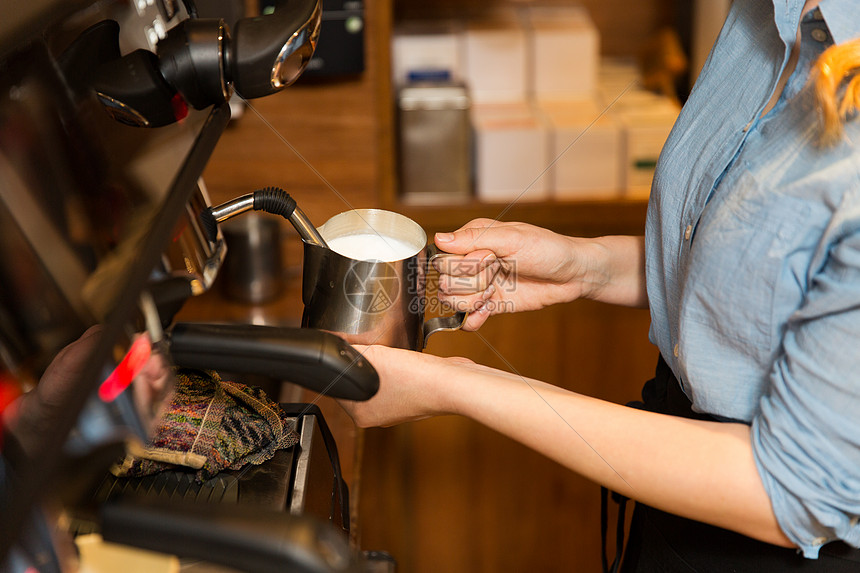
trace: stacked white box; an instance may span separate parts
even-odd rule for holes
[[[439,73],[468,86],[473,104],[471,120],[474,138],[473,177],[476,197],[486,201],[577,199],[648,196],[655,162],[679,110],[669,102],[640,90],[638,68],[633,60],[600,60],[598,32],[585,8],[556,6],[498,10],[484,20],[398,25],[393,42],[392,71],[395,86],[409,84],[410,74]]]
[[[403,22],[395,29],[392,40],[392,78],[395,86],[401,86],[411,82],[410,77],[439,74],[448,75],[445,79],[455,82],[464,81],[463,65],[463,46],[462,25],[457,22]]]
[[[597,89],[600,43],[599,32],[583,7],[532,7],[523,11],[523,22],[527,31],[528,43],[529,93],[536,101],[574,100],[594,97]]]
[[[466,81],[470,88],[473,103],[505,103],[526,101],[527,91],[526,33],[516,18],[500,16],[491,20],[469,23],[466,27],[463,39],[463,71]]]
[[[625,95],[610,111],[611,115],[621,124],[624,136],[622,176],[624,180],[625,196],[631,198],[648,198],[657,161],[680,110],[678,105],[667,98],[646,92],[636,91]]]
[[[490,202],[531,201],[544,200],[550,197],[551,187],[549,183],[550,176],[547,169],[550,161],[548,150],[549,130],[544,120],[528,104],[486,104],[472,106],[472,122],[474,130],[475,160],[475,190],[477,198]]]
[[[621,170],[622,132],[617,122],[605,114],[601,115],[602,109],[594,99],[585,100],[542,104],[540,109],[547,117],[551,128],[550,145],[551,179],[554,196],[559,199],[591,199],[614,198],[622,195],[623,183]]]
[[[641,89],[641,75],[635,61],[624,58],[602,58],[599,65],[598,82],[598,97],[604,108],[624,98],[626,94]]]

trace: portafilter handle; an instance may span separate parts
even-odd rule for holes
[[[75,85],[74,90],[93,89],[111,115],[121,122],[134,126],[159,127],[183,119],[187,113],[187,105],[199,110],[228,101],[234,90],[246,100],[273,94],[293,83],[301,74],[314,53],[319,34],[322,10],[319,0],[288,0],[270,14],[237,21],[232,37],[224,20],[189,18],[172,27],[156,47],[156,53],[142,49],[121,56],[119,44],[119,24],[109,20],[98,22],[75,40],[61,57],[61,64]]]
[[[300,75],[312,56],[318,39],[322,12],[319,0],[288,0],[270,14],[239,20],[235,25],[232,38],[222,19],[187,19],[170,30],[166,38],[158,43],[157,50],[161,71],[167,81],[174,86],[187,102],[197,109],[226,101],[232,88],[243,98],[250,99],[269,95],[293,83]]]

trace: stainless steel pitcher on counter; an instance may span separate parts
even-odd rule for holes
[[[425,319],[427,271],[431,262],[438,254],[435,245],[428,245],[426,233],[416,222],[398,213],[376,209],[363,209],[344,212],[333,217],[317,229],[329,248],[305,240],[302,293],[304,308],[302,326],[326,330],[342,336],[347,342],[359,344],[380,344],[414,350],[423,350],[430,335],[441,330],[456,330],[462,327],[467,315],[461,312],[448,316]],[[351,258],[334,250],[333,245],[359,241],[371,234],[384,243],[396,243],[399,252],[388,256],[370,252]]]

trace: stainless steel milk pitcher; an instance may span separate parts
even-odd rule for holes
[[[436,254],[435,246],[427,244],[426,232],[416,222],[398,213],[375,209],[360,209],[338,214],[317,229],[329,245],[338,238],[371,233],[409,245],[415,254],[394,260],[359,260],[345,256],[331,249],[305,241],[302,292],[304,307],[302,326],[330,331],[355,344],[380,344],[414,350],[423,350],[430,335],[441,330],[455,330],[461,328],[467,315],[462,313],[425,320],[427,268]]]

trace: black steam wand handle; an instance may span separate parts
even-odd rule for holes
[[[379,388],[378,372],[352,346],[333,334],[314,329],[235,324],[176,323],[169,334],[170,354],[175,364],[182,367],[221,370],[234,373],[254,374],[266,376],[272,379],[291,382],[328,396],[358,401],[369,400]]]

